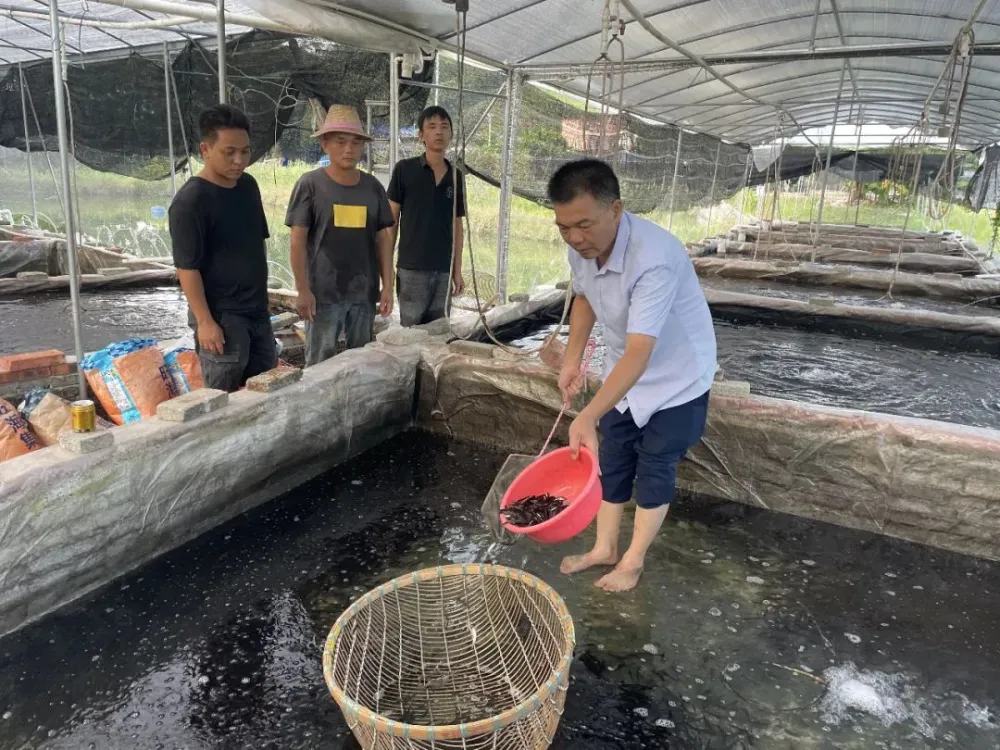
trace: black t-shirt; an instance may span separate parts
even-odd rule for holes
[[[448,272],[452,254],[453,230],[453,166],[447,161],[448,170],[440,183],[436,185],[433,169],[423,155],[398,162],[391,177],[388,189],[388,199],[401,205],[398,267],[406,270]],[[456,217],[464,217],[466,213],[464,175],[459,174]]]
[[[198,270],[202,275],[207,303],[212,314],[229,313],[258,317],[268,315],[267,279],[268,275],[266,241],[269,232],[258,186],[253,177],[244,173],[233,188],[225,188],[196,176],[187,181],[176,194],[169,210],[169,225],[174,263],[178,269]]]
[[[318,304],[359,303],[376,302],[379,296],[380,278],[377,254],[378,233],[393,226],[391,210],[385,191],[378,179],[361,171],[357,185],[342,185],[331,178],[324,169],[315,169],[301,176],[294,187],[286,212],[286,226],[308,229],[307,249],[310,286]]]

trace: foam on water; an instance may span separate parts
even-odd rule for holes
[[[856,711],[867,714],[877,719],[885,726],[911,721],[927,733],[929,729],[924,713],[914,697],[913,690],[908,684],[904,675],[858,669],[852,661],[840,666],[829,667],[823,674],[827,683],[827,689],[820,703],[822,718],[826,723],[836,725],[851,718]]]

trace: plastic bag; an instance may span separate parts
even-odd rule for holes
[[[43,447],[31,430],[27,420],[6,400],[0,399],[0,462],[26,454]]]
[[[204,383],[198,354],[192,349],[184,347],[178,347],[167,352],[164,356],[164,361],[170,374],[173,384],[173,395],[179,395],[203,388]]]
[[[147,417],[155,416],[157,406],[174,395],[174,383],[163,356],[152,339],[132,339],[113,344],[102,350],[86,356],[80,363],[90,388],[110,419],[116,424],[120,425],[133,423]]]
[[[72,430],[72,418],[70,402],[51,392],[40,389],[29,391],[19,408],[20,411],[43,446],[57,445],[59,436],[64,431]],[[109,429],[113,426],[101,417],[96,417],[95,424],[99,429]]]

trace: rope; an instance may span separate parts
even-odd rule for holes
[[[467,244],[471,269],[472,284],[479,320],[488,339],[495,345],[510,355],[526,359],[539,356],[560,333],[567,317],[571,302],[572,274],[570,269],[570,285],[566,291],[563,311],[558,325],[546,339],[538,350],[528,351],[509,346],[498,339],[487,321],[479,288],[472,237],[471,221],[466,209],[464,221],[463,245]],[[458,66],[458,144],[456,156],[457,167],[453,167],[452,228],[457,220],[458,184],[457,179],[465,172],[465,158],[467,147],[467,136],[464,124],[464,69],[466,49],[467,26],[466,11],[459,11],[456,3],[457,62]],[[456,247],[455,236],[452,241],[446,302],[446,310],[450,319],[450,311],[452,280]],[[513,86],[507,92],[509,106],[513,107]],[[469,339],[476,332],[474,328],[466,335],[457,338]]]
[[[617,42],[620,49],[618,121],[619,126],[615,149],[615,161],[620,157],[625,80],[625,47],[620,37],[625,25],[617,13],[618,0],[615,13],[611,13],[610,0],[605,0],[602,16],[602,51],[590,67],[582,121],[583,147],[587,149],[587,125],[593,72],[598,63],[602,63],[601,125],[598,147],[599,159],[603,152],[608,94],[607,83],[614,78],[613,62],[608,55],[611,44]],[[487,320],[479,290],[470,218],[466,209],[464,220],[463,246],[468,246],[472,283],[479,320],[488,339],[508,354],[526,359],[540,356],[560,335],[567,319],[572,301],[573,277],[571,268],[562,312],[559,322],[537,350],[526,351],[511,347],[497,339]],[[456,3],[456,21],[458,80],[458,141],[456,157],[457,166],[452,167],[453,192],[452,203],[452,228],[457,220],[458,180],[464,173],[467,147],[467,137],[464,122],[464,71],[467,31],[467,12]],[[456,245],[453,228],[445,309],[449,320]],[[513,107],[515,93],[512,86],[507,92],[508,106]],[[619,22],[619,31],[612,31],[614,21]],[[458,338],[468,339],[475,331],[475,327],[469,334]]]

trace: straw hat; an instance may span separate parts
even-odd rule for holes
[[[313,133],[314,138],[330,133],[343,133],[357,136],[367,141],[373,140],[365,131],[365,129],[355,108],[348,105],[334,104],[329,108],[324,122],[317,131]]]

